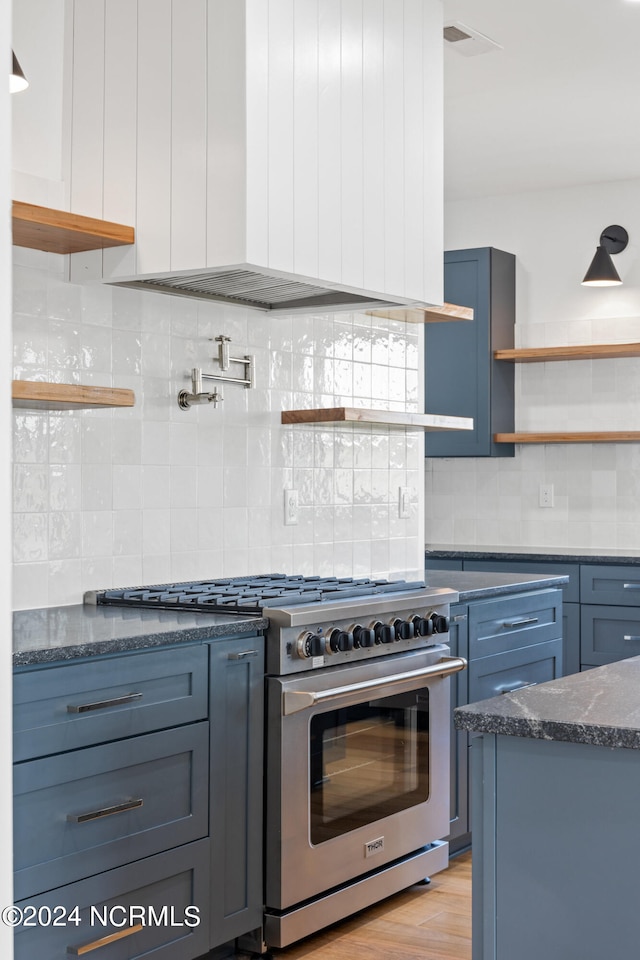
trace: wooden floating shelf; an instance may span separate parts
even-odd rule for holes
[[[38,381],[12,380],[12,395],[14,407],[22,407],[34,409],[71,409],[113,407],[133,407],[135,402],[135,393],[128,389],[53,383]]]
[[[636,442],[640,441],[640,431],[597,431],[595,432],[579,432],[547,433],[543,432],[501,433],[494,434],[494,442],[543,444],[552,443],[573,443]]]
[[[621,343],[619,344],[610,344],[546,347],[542,348],[527,348],[498,350],[494,352],[494,359],[515,362],[530,362],[607,359],[611,358],[640,357],[640,343]]]
[[[405,413],[375,409],[339,407],[335,408],[290,410],[281,412],[281,423],[286,424],[320,424],[353,423],[376,424],[395,426],[403,426],[432,431],[443,430],[472,430],[474,425],[473,419],[429,414]]]
[[[468,321],[474,319],[474,309],[446,303],[439,307],[417,308],[397,308],[381,309],[366,311],[368,315],[389,319],[417,323],[442,322],[460,320]]]
[[[120,224],[26,203],[14,201],[12,207],[13,241],[14,245],[61,254],[67,254],[124,245],[134,244],[134,228]]]

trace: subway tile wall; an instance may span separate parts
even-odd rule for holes
[[[281,426],[282,409],[348,405],[414,412],[423,408],[420,380],[421,328],[356,313],[272,318],[241,308],[106,286],[69,284],[65,279],[66,258],[14,248],[14,378],[133,388],[137,404],[131,409],[59,411],[14,410],[14,609],[81,602],[84,589],[275,571],[327,575],[423,576],[423,433],[381,426]],[[177,392],[190,385],[189,372],[194,365],[216,373],[214,336],[231,336],[231,356],[255,355],[256,388],[221,384],[222,405],[179,410]],[[299,523],[284,525],[284,489],[299,490]],[[398,517],[398,495],[401,485],[413,490],[410,519]]]

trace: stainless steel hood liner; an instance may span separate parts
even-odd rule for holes
[[[179,273],[121,281],[120,285],[170,294],[210,299],[273,312],[300,312],[331,307],[335,309],[359,309],[386,306],[406,306],[406,301],[385,299],[379,295],[347,290],[328,285],[321,285],[316,281],[290,277],[249,267],[234,267],[226,270],[192,273]]]

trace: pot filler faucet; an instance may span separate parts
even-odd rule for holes
[[[192,368],[191,375],[191,391],[181,390],[178,395],[178,404],[181,409],[188,410],[193,404],[207,404],[211,403],[215,406],[224,399],[216,389],[211,392],[203,391],[203,381],[211,381],[232,383],[244,386],[247,390],[255,385],[255,364],[253,356],[247,355],[241,358],[231,357],[229,345],[231,341],[229,337],[221,335],[214,338],[218,345],[218,355],[217,360],[222,374],[213,374],[203,373],[201,368]],[[231,363],[244,365],[244,377],[234,377],[223,374],[230,369]]]

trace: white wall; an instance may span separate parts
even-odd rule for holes
[[[640,341],[640,180],[450,203],[445,208],[445,249],[492,245],[514,253],[517,258],[517,305],[516,346],[527,346]],[[614,548],[636,548],[640,540],[640,443],[518,445],[514,459],[431,459],[426,461],[425,542],[482,545],[521,545]],[[516,365],[515,428],[525,431],[600,430],[640,430],[640,358]],[[631,238],[627,250],[613,258],[624,285],[611,288],[585,288],[580,285],[603,228],[615,222],[626,227]],[[539,484],[553,483],[556,505],[551,509],[538,506]]]
[[[365,426],[281,426],[281,409],[350,405],[417,411],[423,402],[419,379],[422,327],[352,314],[277,319],[237,307],[106,286],[76,285],[65,281],[65,257],[14,248],[14,373],[16,378],[133,387],[138,401],[133,409],[71,412],[15,411],[14,416],[14,607],[23,608],[80,602],[85,589],[203,577],[279,571],[312,574],[422,576],[423,433]],[[232,338],[231,355],[255,354],[257,386],[252,390],[223,384],[223,405],[179,410],[176,397],[193,365],[216,373],[211,338],[223,333]],[[283,490],[292,486],[300,492],[300,523],[296,526],[283,525]],[[407,485],[416,491],[411,519],[398,519],[398,487]]]
[[[13,199],[61,208],[67,209],[69,152],[65,108],[65,61],[64,57],[65,33],[69,25],[65,19],[65,0],[20,0],[13,5],[13,47],[30,85],[13,103],[12,136]]]
[[[11,233],[10,228],[11,100],[6,83],[0,92],[0,242],[0,351],[4,372],[0,380],[0,542],[6,545],[0,553],[0,607],[2,646],[0,661],[0,729],[6,732],[0,740],[0,807],[3,855],[0,859],[0,906],[12,904],[12,746],[10,731],[12,722],[11,605],[11,417],[10,394],[11,364]],[[11,28],[11,3],[0,3],[0,62],[9,63]],[[13,930],[2,923],[0,927],[0,955],[10,960],[13,955]]]

